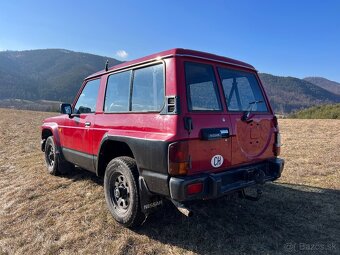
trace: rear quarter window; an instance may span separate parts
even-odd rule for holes
[[[147,67],[138,69],[134,71],[133,85],[132,92],[132,104],[131,111],[137,112],[160,111],[164,103],[164,77],[163,64],[158,64],[151,66]]]
[[[219,95],[213,67],[209,65],[197,63],[187,62],[185,64],[185,74],[187,93],[188,107],[189,111],[221,111],[222,109],[219,97]]]

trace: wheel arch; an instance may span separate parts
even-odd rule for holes
[[[58,153],[62,152],[61,151],[61,147],[59,135],[58,130],[58,125],[55,123],[45,123],[42,125],[41,138],[41,150],[44,151],[45,144],[46,140],[49,136],[53,136],[53,139],[56,146],[57,152]]]
[[[135,156],[132,149],[130,145],[127,140],[120,137],[113,137],[106,134],[103,138],[101,142],[100,147],[97,158],[96,168],[96,172],[97,176],[103,177],[105,173],[106,167],[110,161],[114,158],[122,156],[127,156],[132,158],[135,159]]]
[[[103,138],[99,147],[96,163],[96,174],[99,176],[104,176],[108,162],[114,158],[120,156],[128,156],[133,158],[136,162],[139,176],[145,179],[145,182],[151,192],[167,195],[169,194],[168,181],[168,163],[167,159],[169,142],[160,140],[156,140],[126,136],[113,135],[106,133]],[[112,147],[107,147],[108,145],[112,146],[116,144],[123,146],[126,150],[120,151],[120,154],[116,154],[112,153],[106,154]]]
[[[48,128],[44,128],[43,130],[42,128],[41,137],[42,139],[46,139],[50,136],[53,136],[53,134],[52,130]]]

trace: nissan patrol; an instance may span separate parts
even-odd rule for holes
[[[104,178],[104,189],[107,205],[114,218],[120,223],[128,227],[140,225],[151,211],[162,205],[164,199],[170,200],[185,215],[190,216],[193,212],[187,205],[189,201],[215,198],[238,191],[243,197],[255,200],[259,198],[261,189],[256,196],[246,195],[245,189],[252,186],[259,186],[268,181],[273,181],[280,177],[284,164],[283,159],[278,158],[280,151],[280,136],[277,118],[274,114],[257,73],[253,66],[237,60],[211,54],[185,49],[173,49],[118,65],[93,74],[86,78],[72,104],[61,104],[61,115],[46,119],[42,125],[41,148],[45,155],[48,172],[53,175],[63,173],[76,165]]]

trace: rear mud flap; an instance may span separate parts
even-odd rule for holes
[[[143,177],[140,176],[139,179],[139,189],[140,201],[141,211],[145,214],[147,215],[151,213],[156,210],[163,205],[163,199],[159,196],[151,193],[147,187],[147,186]]]

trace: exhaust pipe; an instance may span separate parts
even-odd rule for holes
[[[171,200],[172,202],[181,213],[188,217],[192,217],[193,215],[193,211],[185,206],[184,204],[177,202],[178,201]]]

